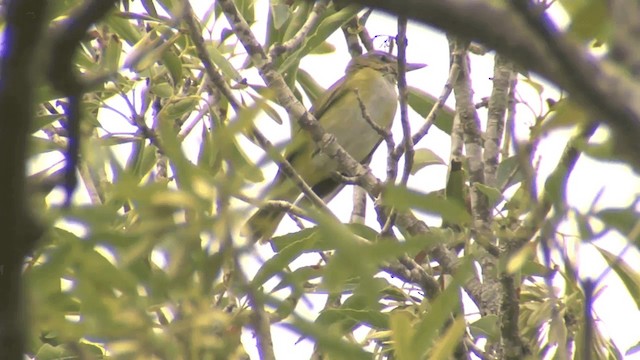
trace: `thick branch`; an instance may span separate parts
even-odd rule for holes
[[[33,94],[36,70],[34,62],[38,57],[37,51],[45,21],[47,0],[13,0],[6,3],[6,20],[0,65],[1,76],[0,85],[0,153],[4,155],[3,164],[3,174],[0,178],[0,226],[3,232],[0,244],[0,353],[4,359],[23,359],[25,351],[25,338],[27,321],[23,315],[24,300],[22,296],[21,269],[24,257],[33,247],[39,235],[34,232],[33,219],[29,216],[25,189],[26,179],[27,138],[33,117]]]

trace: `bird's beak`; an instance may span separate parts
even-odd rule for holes
[[[423,68],[427,66],[427,64],[415,63],[407,63],[406,66],[406,70],[407,72]]]

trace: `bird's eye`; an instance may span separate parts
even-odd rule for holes
[[[380,59],[384,62],[389,62],[389,58],[385,55],[381,55]]]

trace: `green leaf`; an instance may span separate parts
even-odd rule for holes
[[[52,345],[46,343],[41,346],[36,355],[34,359],[43,360],[56,360],[75,357],[75,353],[68,351],[65,345],[52,346]]]
[[[152,16],[156,18],[158,17],[158,14],[154,4],[154,1],[152,0],[141,0],[143,6],[147,13]]]
[[[597,249],[606,261],[611,269],[613,269],[625,286],[631,297],[635,302],[639,310],[640,308],[640,274],[634,268],[630,266],[622,259],[618,256],[609,252],[608,251],[596,246]]]
[[[286,23],[290,16],[290,8],[288,5],[280,3],[271,3],[271,14],[273,18],[273,25],[276,29],[280,30],[282,26]]]
[[[481,338],[486,338],[490,341],[500,341],[500,331],[498,323],[498,319],[497,315],[493,315],[489,314],[482,317],[469,325],[470,331],[474,338],[478,337]]]
[[[314,32],[311,32],[301,47],[293,53],[283,62],[278,70],[282,73],[289,71],[291,67],[298,63],[305,56],[328,39],[328,37],[339,29],[357,14],[363,8],[359,5],[348,5],[339,11],[324,18],[318,25]]]
[[[239,12],[247,23],[251,26],[255,21],[255,0],[236,0],[234,1]]]
[[[162,56],[163,65],[164,64],[168,70],[172,80],[175,85],[180,84],[183,78],[182,66],[182,62],[179,56],[174,53],[174,46],[171,46],[166,49]]]
[[[571,23],[567,32],[580,40],[587,42],[595,39],[601,43],[606,41],[611,23],[610,11],[607,2],[603,0],[591,0],[582,2],[582,6],[576,7],[570,15]],[[563,1],[565,4],[567,1]]]
[[[425,194],[399,187],[394,186],[390,186],[384,189],[383,198],[383,204],[396,207],[401,210],[415,209],[442,216],[443,220],[453,224],[463,225],[469,223],[471,219],[470,215],[467,211],[464,206],[455,201],[448,199],[433,193]]]
[[[313,7],[313,2],[299,1],[289,6],[291,4],[290,0],[279,0],[278,3],[283,3],[289,7],[287,18],[288,16],[288,24],[283,33],[281,27],[276,27],[276,21],[275,14],[273,14],[273,24],[275,29],[282,33],[282,41],[288,41],[300,30],[309,16]]]
[[[60,145],[49,139],[43,138],[36,136],[32,136],[30,139],[30,143],[29,150],[31,155],[40,154],[49,152],[54,151],[62,151],[66,150],[64,146]]]
[[[430,359],[435,360],[449,360],[453,355],[460,339],[464,336],[466,326],[464,316],[459,315],[447,329],[444,335],[435,343]]]
[[[222,157],[219,148],[215,144],[213,138],[213,134],[206,126],[202,126],[202,135],[201,133],[202,142],[199,149],[198,160],[198,165],[210,174],[215,176],[222,169]]]
[[[46,114],[42,115],[37,115],[34,119],[30,124],[30,132],[33,133],[41,129],[45,126],[50,124],[63,118],[63,115],[59,114]]]
[[[172,121],[185,115],[196,110],[196,107],[202,99],[198,96],[194,96],[180,97],[175,97],[168,100],[157,115],[159,121]]]
[[[424,118],[426,118],[434,106],[437,102],[437,98],[416,87],[408,86],[408,103],[410,107]],[[452,131],[453,124],[455,113],[455,111],[445,105],[442,109],[440,109],[433,124],[441,130],[450,135]]]
[[[120,65],[120,59],[122,52],[122,44],[120,40],[117,35],[113,34],[107,38],[107,40],[103,46],[103,51],[102,55],[100,59],[100,63],[103,71],[108,72],[114,72],[118,70]]]
[[[113,14],[108,16],[104,21],[118,36],[126,41],[128,45],[132,46],[139,42],[143,37],[138,29],[128,20]]]
[[[476,183],[472,186],[474,186],[482,193],[487,197],[489,203],[488,205],[492,208],[497,207],[498,203],[504,200],[504,197],[498,189],[480,183]]]
[[[640,219],[637,212],[633,206],[628,208],[622,208],[606,209],[598,212],[596,216],[602,220],[608,227],[616,230],[633,242],[637,244],[640,243]]]
[[[312,265],[310,266],[305,266],[298,268],[286,276],[285,276],[283,281],[282,281],[272,289],[272,293],[278,291],[287,287],[292,283],[302,286],[307,282],[311,280],[320,278],[323,274],[323,267],[316,265]]]
[[[243,77],[237,70],[220,51],[216,45],[212,42],[205,42],[205,46],[210,57],[213,62],[222,72],[225,76],[233,80],[238,83],[243,82]]]
[[[327,328],[308,321],[298,316],[294,312],[292,315],[294,319],[291,326],[292,331],[311,337],[315,342],[321,351],[327,353],[330,359],[368,360],[371,360],[372,354],[363,350],[361,346],[344,340],[341,335],[327,330]],[[285,328],[290,327],[286,323],[282,323]]]
[[[418,171],[427,166],[434,165],[446,165],[446,162],[435,153],[431,149],[421,148],[414,151],[413,165],[411,170],[411,174],[415,175]]]
[[[315,80],[313,76],[306,71],[302,69],[298,69],[297,76],[297,80],[300,85],[305,93],[309,98],[313,104],[326,90]]]
[[[501,161],[498,167],[496,174],[496,183],[498,188],[506,189],[514,185],[523,181],[524,177],[523,173],[520,167],[520,160],[517,155],[515,155]]]
[[[532,87],[538,94],[539,95],[541,95],[544,90],[544,86],[538,82],[535,81],[530,78],[526,78],[522,80],[520,80]]]
[[[151,85],[149,89],[150,93],[159,97],[164,98],[171,98],[174,94],[174,90],[173,86],[166,82],[162,82],[158,83],[155,83]]]
[[[541,134],[545,134],[553,130],[561,129],[578,125],[588,122],[590,119],[590,115],[586,112],[584,107],[578,104],[569,98],[565,98],[557,102],[553,107],[553,111],[547,120],[543,122],[541,127],[538,131],[533,127],[533,136],[540,136]]]
[[[412,346],[412,341],[415,335],[414,323],[416,319],[414,314],[405,310],[399,310],[395,311],[392,311],[389,317],[389,321],[391,336],[393,343],[394,354],[398,360],[410,360],[422,358],[422,354],[416,352],[416,350]]]
[[[336,47],[328,41],[325,41],[310,51],[310,54],[317,55],[322,55],[334,53],[336,51]]]
[[[278,124],[281,125],[283,124],[283,121],[278,112],[265,101],[261,101],[260,104],[261,109],[273,120]],[[259,98],[253,94],[249,94],[254,100],[254,101],[258,102]]]
[[[261,286],[272,277],[287,268],[291,263],[294,260],[304,253],[307,252],[310,247],[312,247],[314,242],[317,241],[316,232],[307,231],[308,237],[296,236],[297,239],[290,242],[262,265],[252,280],[251,285],[255,288]]]
[[[459,267],[453,275],[451,283],[430,303],[430,307],[428,313],[422,317],[416,327],[416,335],[412,342],[415,353],[424,354],[433,344],[444,324],[451,316],[452,312],[459,310],[459,292],[460,286],[466,282],[473,274],[473,264],[469,257],[462,259]],[[446,352],[448,346],[437,351]],[[457,331],[452,335],[449,336],[457,335]]]

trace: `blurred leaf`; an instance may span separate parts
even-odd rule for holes
[[[520,270],[523,276],[530,276],[545,277],[550,275],[551,271],[546,267],[538,262],[534,261],[527,261],[521,265]]]
[[[480,183],[476,183],[472,185],[474,186],[482,193],[487,197],[489,204],[490,208],[495,208],[498,204],[504,200],[504,197],[498,189]]]
[[[273,25],[276,29],[280,30],[282,26],[286,23],[289,18],[290,14],[290,7],[283,3],[276,3],[272,2],[271,7],[271,12],[273,19]]]
[[[198,161],[198,165],[203,168],[212,175],[218,174],[222,167],[222,157],[219,149],[216,145],[212,133],[206,126],[202,126],[202,135],[201,133],[202,142],[199,150]]]
[[[413,339],[412,344],[415,353],[422,354],[426,353],[434,343],[446,321],[451,318],[452,312],[459,310],[460,299],[459,298],[459,286],[465,282],[473,275],[472,263],[468,257],[461,261],[460,265],[453,276],[452,281],[430,304],[429,310],[425,316],[421,316],[416,329],[416,335]],[[437,345],[432,349],[438,353],[447,353],[448,345],[444,344],[439,347]],[[445,334],[445,336],[457,337],[458,333],[457,327],[454,333],[450,335]]]
[[[596,248],[607,262],[610,268],[613,269],[625,286],[631,297],[635,302],[639,310],[640,308],[640,274],[632,267],[617,255],[611,253],[606,250],[599,247]]]
[[[458,224],[462,225],[470,222],[471,218],[465,207],[457,202],[432,193],[425,194],[399,187],[389,186],[383,191],[383,203],[389,206],[393,206],[401,210],[415,209],[442,216],[443,220],[453,224]]]
[[[173,46],[167,46],[167,48],[162,55],[162,61],[168,70],[172,80],[175,85],[180,84],[183,79],[182,62],[179,56],[175,54],[173,50]]]
[[[469,325],[469,329],[471,334],[474,338],[486,338],[490,341],[499,341],[500,337],[500,332],[498,323],[498,319],[497,315],[493,315],[489,314],[482,317]]]
[[[509,274],[513,274],[521,270],[521,268],[535,256],[536,250],[536,245],[533,243],[529,243],[520,248],[517,252],[509,257],[507,264],[507,271]]]
[[[617,230],[619,232],[630,241],[637,243],[640,243],[640,219],[638,213],[632,205],[631,207],[625,208],[605,209],[600,211],[595,215],[599,218],[610,228]]]
[[[261,101],[260,104],[261,109],[273,120],[279,125],[283,124],[282,118],[280,116],[278,112],[265,101]],[[254,99],[254,101],[258,102],[259,98],[252,94],[248,94]]]
[[[575,126],[589,121],[590,115],[586,112],[584,107],[576,103],[569,98],[565,98],[557,102],[553,107],[553,111],[547,120],[543,122],[539,132],[535,132],[533,136],[540,136],[540,134],[545,134],[550,131]]]
[[[540,83],[535,81],[530,78],[526,78],[521,80],[533,88],[538,94],[539,95],[541,95],[544,90],[544,86]]]
[[[425,167],[431,165],[446,165],[446,162],[436,154],[436,153],[429,149],[423,148],[415,150],[414,154],[413,165],[411,170],[411,174],[414,175],[420,170]]]
[[[47,114],[43,115],[37,115],[34,119],[30,124],[30,132],[33,133],[41,129],[45,126],[50,124],[63,118],[63,115],[59,114]]]
[[[63,146],[55,143],[54,141],[36,136],[32,136],[29,141],[30,143],[29,150],[31,155],[40,154],[49,152],[54,151],[66,151],[66,148]]]
[[[597,40],[601,43],[605,42],[606,36],[610,26],[611,19],[609,9],[605,0],[591,0],[589,1],[575,2],[581,4],[577,6],[567,6],[566,9],[571,9],[570,15],[571,21],[568,31],[569,34],[573,35],[578,39],[585,42]],[[566,7],[568,1],[564,0],[560,2]]]
[[[391,339],[393,342],[394,356],[399,360],[410,360],[422,358],[422,354],[418,353],[411,345],[415,334],[414,322],[416,319],[415,315],[407,311],[393,311],[390,316],[390,327]]]
[[[169,99],[158,114],[157,116],[160,121],[172,121],[183,116],[188,113],[195,111],[196,107],[199,103],[201,99],[199,96],[188,96],[184,97],[174,97]]]
[[[251,26],[255,21],[255,0],[234,0],[235,4],[239,12],[247,23]]]
[[[167,61],[168,70],[173,70],[176,74],[171,73],[171,75],[177,76],[177,80],[181,80],[181,64],[179,59],[173,59],[170,55],[166,55],[180,35],[177,34],[156,46],[150,48],[151,43],[143,41],[135,47],[130,56],[128,57],[127,62],[130,62],[133,70],[137,72],[142,72],[161,60],[161,59]],[[136,59],[131,62],[130,59]]]
[[[272,289],[272,292],[276,292],[289,286],[292,282],[302,286],[307,282],[311,280],[320,278],[323,274],[323,267],[316,265],[312,265],[310,266],[305,266],[298,268],[289,274],[277,285]]]
[[[290,241],[285,247],[279,250],[276,254],[266,261],[264,263],[257,272],[251,283],[254,288],[261,286],[269,279],[287,268],[291,263],[294,260],[310,248],[317,239],[312,236],[318,233],[309,231],[304,233],[311,235],[308,237],[297,236],[298,239],[294,241]]]
[[[258,113],[264,101],[260,101],[250,107],[244,108],[237,114],[236,118],[229,122],[228,126],[217,126],[213,132],[213,143],[219,150],[223,158],[231,161],[235,168],[243,178],[252,182],[262,182],[265,178],[260,170],[246,154],[237,141],[236,134],[246,131],[253,122]]]
[[[524,178],[523,172],[520,168],[520,161],[517,154],[506,159],[503,159],[498,166],[496,174],[496,183],[498,188],[502,189],[506,189],[515,184],[521,182]]]
[[[462,315],[458,315],[452,323],[450,324],[445,333],[434,345],[430,358],[434,360],[449,360],[453,355],[458,343],[464,334],[466,327],[465,320]]]
[[[437,103],[437,98],[418,88],[410,86],[408,86],[408,102],[412,109],[414,110],[424,118],[426,118],[435,104]],[[433,123],[436,126],[441,130],[450,135],[452,131],[453,121],[456,112],[445,105],[438,113]]]
[[[74,353],[69,351],[64,345],[53,346],[49,344],[45,343],[38,351],[34,359],[41,360],[57,360],[66,358],[70,358],[74,357]]]
[[[100,59],[100,64],[104,72],[114,72],[118,70],[120,65],[120,59],[122,52],[122,43],[116,34],[108,36],[104,45],[103,46],[103,51],[102,55]]]
[[[273,16],[273,24],[274,28],[282,33],[282,41],[288,41],[301,29],[311,12],[313,6],[312,2],[300,1],[293,2],[289,0],[279,0],[278,2],[287,6],[288,15],[286,15],[287,19],[284,19],[287,23],[286,29],[282,29],[282,27],[277,25],[278,20],[276,18],[275,12],[272,8]]]
[[[625,353],[626,356],[629,356],[634,354],[640,352],[640,341],[638,342],[627,350]]]
[[[342,335],[327,330],[327,328],[308,321],[298,316],[294,316],[291,330],[297,333],[313,338],[320,350],[328,354],[330,359],[370,360],[372,354],[366,351],[360,346],[351,342],[348,342],[342,338]],[[288,327],[285,322],[283,326]]]
[[[129,46],[132,46],[139,42],[143,37],[138,29],[128,20],[113,14],[106,17],[104,21],[118,36],[126,41]]]
[[[150,15],[157,18],[158,16],[158,14],[154,4],[154,1],[152,0],[141,0],[143,6],[146,12]]]
[[[149,91],[150,93],[160,97],[163,98],[171,98],[174,94],[174,90],[173,86],[166,82],[162,82],[158,83],[155,83],[150,86]]]
[[[229,61],[219,50],[217,46],[212,42],[208,41],[204,44],[210,57],[213,62],[222,72],[225,76],[233,80],[238,83],[243,82],[243,77],[233,65]]]
[[[338,308],[331,308],[325,309],[321,312],[315,322],[322,327],[331,329],[334,333],[345,334],[352,331],[354,328],[363,324],[377,329],[388,328],[389,324],[387,315],[380,312],[381,308],[379,301],[380,295],[388,285],[385,279],[374,278],[364,283],[359,283],[352,295],[347,298]]]
[[[332,44],[327,41],[325,41],[320,44],[310,51],[310,54],[315,55],[322,55],[334,53],[336,51],[336,47]]]

